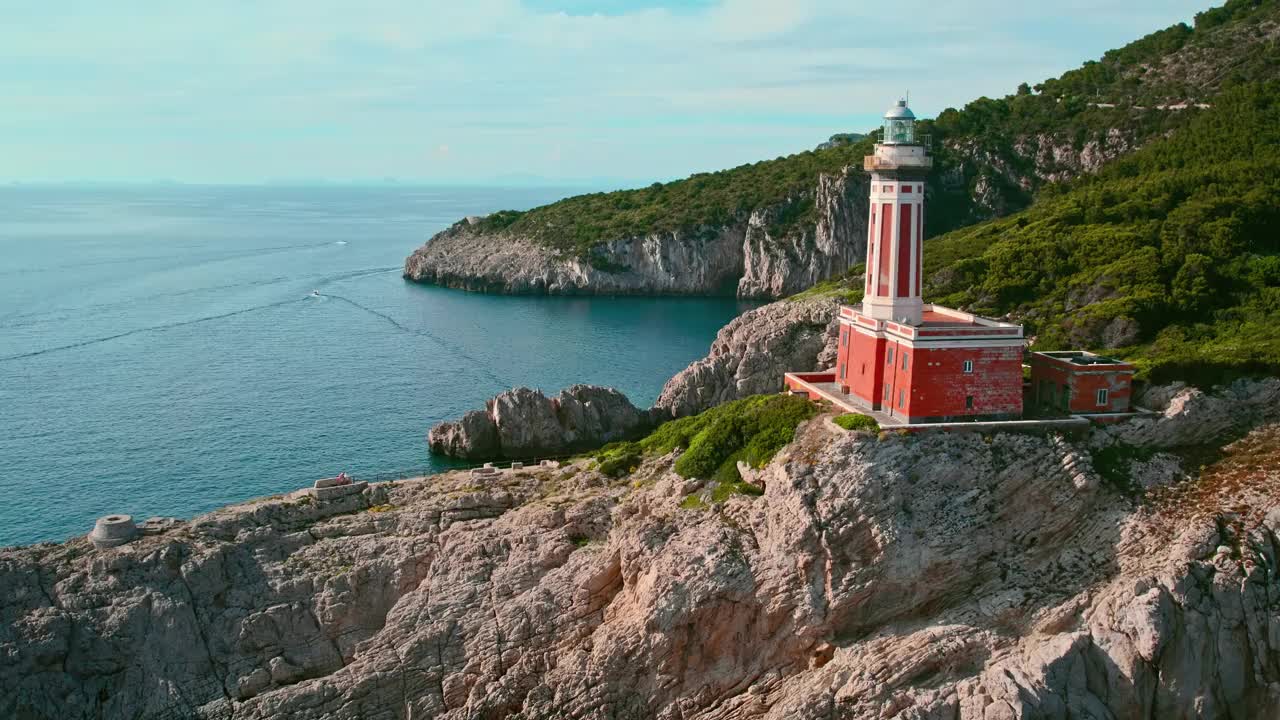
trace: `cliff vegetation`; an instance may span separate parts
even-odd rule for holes
[[[1280,367],[1280,157],[1280,82],[1242,85],[1217,97],[1214,108],[1194,119],[1188,128],[1112,164],[1094,177],[1083,178],[1069,188],[1044,194],[1031,210],[983,225],[960,230],[930,241],[925,254],[928,298],[993,316],[1013,315],[1026,323],[1039,348],[1082,346],[1114,348],[1141,362],[1154,380],[1181,377],[1210,382],[1233,372],[1276,372]]]
[[[933,302],[1024,322],[1037,350],[1076,347],[1105,348],[1137,362],[1149,380],[1186,379],[1205,386],[1245,374],[1280,372],[1280,127],[1280,81],[1242,84],[1217,96],[1214,107],[1198,115],[1184,129],[1112,163],[1097,174],[1047,189],[1029,210],[931,239],[925,247],[925,297]],[[799,301],[825,296],[853,303],[861,298],[861,267],[794,297]]]
[[[640,441],[616,443],[603,447],[596,457],[602,472],[609,475],[624,474],[640,463],[643,457],[663,455],[676,450],[684,451],[674,463],[675,472],[685,478],[713,479],[726,486],[735,485],[743,480],[737,465],[739,461],[757,469],[766,465],[780,449],[792,441],[797,427],[816,413],[816,405],[804,398],[782,395],[757,395],[726,403],[696,415],[668,421]]]

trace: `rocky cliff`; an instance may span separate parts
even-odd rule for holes
[[[838,332],[837,301],[828,297],[802,301],[780,301],[751,310],[737,317],[718,332],[707,357],[697,360],[666,382],[654,409],[663,416],[677,417],[695,414],[720,404],[751,395],[777,392],[782,389],[783,374],[793,371],[810,371],[834,365]]]
[[[490,228],[474,219],[464,220],[438,234],[407,258],[403,275],[410,280],[476,291],[521,294],[646,294],[701,295],[735,294],[744,298],[776,298],[802,290],[823,279],[842,273],[865,257],[867,178],[857,169],[847,169],[839,174],[820,174],[815,187],[778,203],[746,210],[724,224],[614,238],[594,246],[589,254],[568,252],[513,231]],[[790,215],[811,208],[811,218],[788,225],[784,222]]]
[[[1183,460],[1178,445],[1162,448],[1187,476],[1139,497],[1094,470],[1098,449],[1133,431],[1156,443],[1201,436],[1228,406],[1239,424],[1275,420],[1278,382],[1216,398],[1185,389],[1171,394],[1163,414],[1085,438],[958,434],[901,437],[839,432],[819,417],[762,472],[764,496],[692,503],[685,496],[708,491],[671,473],[672,456],[648,459],[629,477],[609,479],[582,464],[474,478],[464,472],[370,487],[360,494],[323,502],[297,494],[228,508],[116,549],[95,550],[84,540],[0,551],[0,716],[22,719],[210,717],[246,719],[535,718],[949,718],[1264,718],[1280,708],[1280,584],[1274,569],[1280,558],[1280,428],[1267,425],[1249,433],[1201,471],[1202,455]]]
[[[616,440],[629,439],[653,426],[651,413],[635,408],[624,395],[615,389],[575,384],[550,399],[538,390],[519,388],[501,393],[490,400],[483,411],[471,411],[457,421],[439,423],[428,432],[428,444],[433,453],[461,458],[491,460],[504,457],[518,459],[553,456],[597,447]]]

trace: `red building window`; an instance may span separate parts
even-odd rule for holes
[[[905,390],[900,388],[899,392],[898,405],[900,409],[905,407]]]
[[[911,185],[903,185],[902,188],[902,193],[908,193],[908,194],[913,192],[913,189]]]
[[[972,360],[965,360],[963,363],[963,373],[972,373],[974,368],[974,364]]]
[[[1107,389],[1098,389],[1096,395],[1096,404],[1099,406],[1106,406],[1108,403],[1108,397],[1109,393]]]
[[[966,396],[965,403],[966,409],[974,409],[974,397],[970,395],[971,396]]]
[[[893,348],[888,348],[886,358],[886,365],[891,366],[893,362],[894,352]]]
[[[909,354],[905,352],[902,355],[902,369],[905,370],[909,369]]]

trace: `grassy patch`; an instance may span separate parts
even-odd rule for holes
[[[669,447],[684,447],[688,449],[675,462],[675,471],[683,477],[713,478],[722,483],[741,481],[736,464],[740,460],[755,468],[764,467],[778,451],[792,440],[797,426],[816,413],[816,407],[806,399],[789,395],[752,396],[720,406],[693,417],[672,421],[641,442],[649,443],[657,449]]]
[[[634,442],[618,442],[607,445],[599,450],[595,457],[600,472],[611,477],[619,477],[634,472],[642,461],[643,452],[639,444]]]
[[[749,483],[738,481],[740,482],[723,482],[719,483],[712,489],[710,498],[712,502],[717,504],[725,502],[731,497],[735,495],[743,495],[755,497],[763,495],[763,490],[757,486]]]
[[[692,493],[684,498],[679,505],[680,508],[690,510],[696,510],[705,508],[707,505],[703,500],[698,493]]]
[[[858,413],[847,413],[833,418],[833,422],[838,426],[846,430],[853,431],[863,431],[876,432],[880,429],[878,423],[871,417]]]
[[[788,300],[798,302],[827,298],[831,298],[842,304],[854,304],[861,301],[863,294],[862,278],[865,272],[865,264],[861,263],[850,268],[844,275],[826,280],[816,284],[808,289],[789,297]]]
[[[685,478],[698,477],[725,483],[737,483],[741,481],[736,462],[743,461],[754,468],[764,467],[779,450],[793,439],[796,427],[816,413],[816,406],[806,399],[787,395],[758,395],[727,403],[694,416],[668,421],[640,441],[613,443],[602,448],[594,457],[601,471],[615,477],[633,472],[645,456],[662,455],[679,448],[686,450],[675,462],[675,471]]]

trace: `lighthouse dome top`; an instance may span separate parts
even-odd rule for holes
[[[914,130],[915,114],[908,108],[905,100],[900,100],[884,114],[882,143],[886,145],[910,145],[915,144],[915,134]]]
[[[907,105],[905,100],[898,100],[896,104],[884,113],[884,119],[908,119],[915,120],[915,115]]]

